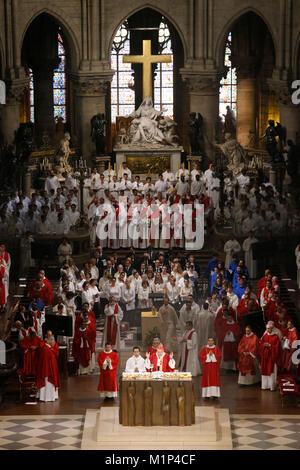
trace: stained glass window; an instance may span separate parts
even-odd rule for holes
[[[65,71],[66,59],[65,49],[62,37],[60,33],[58,33],[58,54],[60,61],[59,67],[54,71],[53,78],[53,111],[55,119],[62,118],[65,123],[66,119],[66,75]],[[29,69],[29,96],[30,118],[31,122],[34,122],[34,78],[33,73],[31,69]]]
[[[123,55],[130,55],[130,32],[128,28],[127,22],[124,22],[117,32],[113,42],[111,56],[111,68],[116,71],[111,84],[111,118],[112,122],[116,122],[116,116],[126,116],[135,110],[135,93],[133,89],[134,84],[133,71],[130,63],[123,63]]]
[[[54,119],[62,118],[65,123],[66,119],[66,81],[65,68],[66,62],[65,49],[62,37],[60,33],[58,33],[58,54],[60,61],[59,67],[54,71],[53,80],[53,93],[54,115]]]
[[[173,66],[173,54],[170,33],[168,26],[164,21],[163,17],[159,27],[159,54],[168,54],[172,56],[172,63],[167,63],[157,64],[156,75],[154,82],[154,107],[160,111],[164,111],[164,114],[172,119],[174,118],[174,89]]]
[[[230,32],[226,43],[225,54],[225,66],[229,69],[226,77],[221,80],[220,85],[219,113],[221,116],[226,113],[226,106],[230,106],[232,110],[236,113],[237,109],[237,76],[236,69],[232,67],[231,56],[231,47],[232,35]]]

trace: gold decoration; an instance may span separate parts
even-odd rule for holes
[[[170,156],[151,156],[153,155],[145,156],[140,156],[126,156],[126,161],[129,168],[134,174],[156,174],[163,173],[168,166],[170,166]]]
[[[138,63],[143,64],[143,99],[147,98],[152,96],[152,63],[170,63],[172,60],[171,55],[151,55],[151,40],[143,40],[143,54],[139,56],[131,55],[123,57],[123,63]]]

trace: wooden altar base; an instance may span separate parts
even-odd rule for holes
[[[195,425],[178,428],[177,426],[133,427],[125,427],[119,424],[119,407],[101,407],[100,410],[87,410],[86,413],[81,445],[81,450],[232,450],[232,443],[229,410],[211,407],[205,407],[197,406],[195,410],[196,421]]]

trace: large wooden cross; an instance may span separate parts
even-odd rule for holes
[[[148,97],[152,97],[152,74],[151,65],[154,63],[171,63],[172,59],[171,55],[162,54],[160,55],[151,55],[151,40],[143,40],[143,54],[138,56],[134,55],[123,56],[123,63],[138,63],[143,64],[143,99]]]

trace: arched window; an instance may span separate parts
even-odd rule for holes
[[[112,47],[111,58],[111,67],[115,72],[111,85],[111,118],[112,122],[116,122],[116,116],[126,116],[135,110],[135,94],[134,90],[130,88],[134,85],[133,71],[130,63],[123,63],[123,55],[130,55],[130,32],[126,21],[119,29],[114,39]]]
[[[237,109],[237,76],[236,69],[232,67],[231,56],[231,46],[232,36],[230,32],[226,42],[225,55],[225,65],[228,69],[227,76],[221,80],[220,84],[219,109],[219,113],[221,116],[226,113],[226,106],[230,106],[232,110],[236,113]]]
[[[173,54],[170,33],[168,26],[164,21],[163,17],[159,27],[159,47],[158,54],[168,54],[172,56],[172,63],[161,63],[157,64],[156,75],[154,82],[154,107],[160,111],[165,111],[164,114],[173,119],[174,115],[174,90],[173,63]]]
[[[59,67],[54,71],[53,78],[53,114],[55,119],[62,118],[65,123],[67,118],[66,105],[66,72],[65,74],[66,66],[66,54],[64,45],[62,37],[60,31],[58,34],[58,54],[60,61]],[[34,78],[33,73],[31,69],[29,69],[29,95],[30,117],[30,121],[34,123]]]

